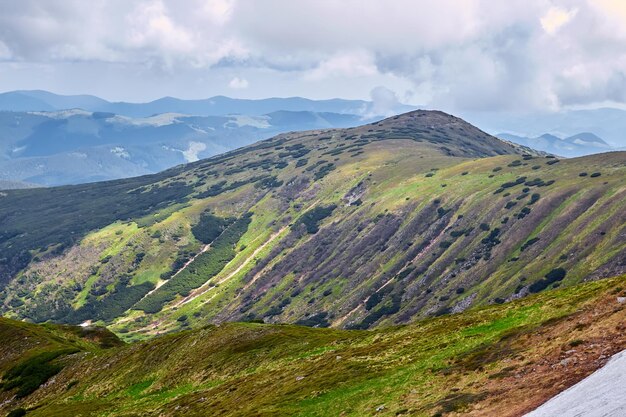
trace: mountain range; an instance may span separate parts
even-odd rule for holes
[[[606,152],[613,150],[611,146],[602,139],[594,134],[589,132],[583,132],[564,138],[549,134],[544,134],[538,137],[526,137],[504,133],[496,134],[497,137],[556,155],[567,157],[574,157],[587,155]]]
[[[0,307],[2,336],[0,409],[31,415],[329,415],[521,415],[597,369],[624,346],[626,244],[626,152],[616,152],[564,159],[496,138],[457,117],[441,112],[419,110],[359,126],[284,133],[225,153],[145,176],[70,186],[2,191],[0,195]]]
[[[626,110],[615,108],[597,108],[595,109],[563,110],[550,112],[540,111],[520,113],[508,112],[462,112],[461,116],[470,122],[493,134],[504,132],[519,136],[532,138],[547,133],[562,138],[573,136],[583,132],[590,132],[594,135],[601,138],[614,149],[626,149]]]
[[[146,103],[111,102],[95,96],[87,95],[60,95],[41,90],[21,91],[0,93],[0,111],[55,111],[71,109],[81,109],[92,112],[105,112],[135,118],[143,118],[165,113],[177,113],[201,116],[221,116],[233,114],[256,116],[281,111],[303,111],[321,113],[332,113],[366,115],[372,115],[375,107],[374,103],[362,100],[331,99],[327,100],[312,100],[299,97],[258,99],[238,99],[221,96],[217,96],[205,99],[187,100],[170,97],[165,97]],[[413,110],[412,106],[398,104],[392,108],[387,110],[398,112]]]
[[[258,116],[233,115],[229,116],[195,116],[176,113],[166,113],[144,118],[133,118],[110,113],[79,110],[63,110],[50,112],[26,112],[8,111],[0,112],[0,179],[5,182],[4,189],[30,185],[49,186],[90,182],[122,178],[158,172],[176,165],[204,158],[243,146],[285,131],[321,128],[353,126],[364,122],[363,118],[355,115],[332,113],[317,113],[306,111],[280,111]]]
[[[360,100],[310,100],[298,97],[255,100],[235,99],[221,96],[198,100],[184,100],[168,97],[145,103],[112,102],[90,95],[59,95],[45,91],[35,90],[0,93],[0,189],[23,187],[64,185],[116,179],[158,172],[176,165],[207,157],[253,143],[287,131],[354,126],[375,120],[377,113],[413,110],[411,106],[396,104],[384,109],[377,103]],[[525,116],[502,114],[469,114],[470,120],[479,120],[479,126],[493,133],[501,138],[555,155],[573,157],[626,148],[623,135],[626,112],[615,109],[599,109],[586,111],[563,112]],[[534,136],[539,128],[551,133]]]

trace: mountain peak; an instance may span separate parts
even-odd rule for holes
[[[581,132],[581,133],[565,138],[564,141],[572,143],[590,145],[595,146],[606,147],[611,146],[602,139],[593,133],[589,132]]]

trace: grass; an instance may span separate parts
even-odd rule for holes
[[[247,231],[233,244],[235,255],[181,290],[169,294],[145,315],[136,304],[116,317],[112,328],[129,341],[224,319],[240,320],[281,310],[271,321],[293,323],[326,311],[328,321],[346,326],[361,323],[369,313],[362,306],[365,299],[390,280],[394,289],[379,302],[382,306],[399,297],[402,301],[399,311],[382,315],[372,326],[398,324],[443,311],[466,308],[465,299],[473,306],[508,299],[556,267],[568,269],[563,285],[573,285],[609,266],[624,252],[618,238],[624,228],[618,224],[600,236],[606,222],[616,222],[624,202],[624,154],[615,153],[602,157],[592,156],[546,166],[546,158],[523,159],[519,154],[495,155],[520,152],[481,135],[458,121],[425,131],[423,123],[409,116],[377,126],[287,135],[153,177],[101,187],[100,192],[142,192],[139,206],[126,208],[132,214],[120,219],[103,212],[104,197],[93,204],[82,200],[96,191],[84,190],[68,198],[66,189],[59,191],[64,198],[77,199],[76,211],[88,206],[98,217],[88,230],[76,226],[65,231],[73,237],[66,250],[38,247],[35,240],[31,256],[38,256],[0,294],[3,314],[40,321],[58,320],[86,304],[91,291],[101,299],[115,291],[119,277],[130,276],[130,285],[161,284],[176,260],[200,251],[203,246],[192,231],[208,211],[222,218],[238,218],[248,211],[254,213]],[[528,198],[514,200],[525,185],[519,184],[506,189],[513,195],[493,194],[501,185],[522,177],[558,180],[548,187],[529,186]],[[337,206],[325,219],[311,218],[309,235],[294,237],[293,230],[319,209]],[[501,229],[500,243],[486,249],[480,223]],[[570,214],[590,192],[598,192],[597,202],[577,217]],[[347,206],[346,195],[360,182],[364,186],[360,206]],[[334,150],[355,144],[363,151],[354,158],[349,151],[334,155]],[[316,182],[313,175],[330,162],[336,167]],[[307,166],[297,167],[293,155],[306,151]],[[278,230],[285,230],[253,257],[253,253]],[[182,306],[178,293],[200,295]],[[580,179],[578,172],[603,172],[601,177]],[[24,205],[30,196],[18,193],[10,198]],[[469,234],[451,238],[449,231],[474,229]],[[158,202],[159,190],[179,197]],[[266,266],[250,286],[257,262]],[[279,306],[288,294],[299,291],[288,306]],[[520,253],[521,245],[538,236],[537,242]],[[510,211],[502,208],[509,199],[518,202]],[[521,219],[518,212],[528,206],[532,211]],[[175,320],[182,314],[189,316],[184,325]],[[540,193],[540,199],[529,206],[533,193]],[[139,264],[133,262],[139,252],[146,254]],[[69,227],[65,213],[58,213],[65,227]],[[562,261],[561,256],[573,251],[576,255]],[[399,276],[400,270],[411,270],[409,275]],[[253,300],[253,307],[247,309],[246,300]],[[305,171],[323,160],[316,169]],[[219,285],[209,288],[208,280]]]
[[[519,407],[552,395],[556,388],[546,381],[539,387],[529,371],[538,360],[558,362],[561,354],[574,344],[579,349],[597,342],[598,335],[616,337],[613,342],[600,345],[603,350],[621,348],[626,341],[614,326],[625,318],[625,309],[615,302],[615,289],[626,286],[626,276],[543,293],[510,303],[471,310],[462,314],[423,320],[410,325],[369,331],[352,331],[247,323],[232,323],[173,334],[97,353],[92,357],[76,358],[31,402],[11,404],[15,406],[29,405],[33,416],[91,411],[92,415],[153,415],[183,412],[187,415],[277,415],[320,416],[338,414],[359,416],[377,413],[384,416],[401,415],[431,416],[437,412],[470,411],[479,405],[483,411],[505,409],[501,402],[511,398]],[[584,375],[573,368],[568,371],[580,378]],[[72,381],[79,381],[67,391],[65,387]],[[529,391],[540,389],[544,390],[529,397]],[[557,372],[553,366],[547,372]]]

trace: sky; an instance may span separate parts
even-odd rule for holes
[[[626,0],[162,0],[0,0],[0,90],[43,89],[62,94],[94,94],[109,100],[148,101],[161,97],[202,98],[219,95],[243,98],[285,97],[372,99],[381,103],[396,102],[461,111],[530,111],[607,106],[626,107]]]

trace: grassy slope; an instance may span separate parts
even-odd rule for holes
[[[340,327],[403,323],[414,318],[522,296],[551,269],[563,266],[568,272],[563,283],[570,285],[588,279],[617,275],[624,272],[625,231],[626,153],[616,153],[561,161],[550,165],[547,158],[521,159],[522,150],[508,146],[457,120],[434,113],[418,112],[360,128],[287,134],[225,155],[153,176],[89,186],[15,192],[0,200],[0,218],[22,233],[0,240],[1,249],[20,247],[33,236],[32,260],[2,292],[4,314],[36,320],[64,320],[92,294],[99,300],[116,291],[120,276],[130,276],[129,285],[164,283],[161,277],[181,254],[197,253],[202,247],[190,231],[205,209],[223,217],[239,217],[248,211],[253,213],[249,227],[236,245],[235,256],[217,275],[186,297],[178,297],[153,316],[130,308],[111,327],[128,341],[213,322],[258,318],[277,323],[316,319],[318,314],[327,314],[318,323]],[[306,211],[331,204],[338,206],[314,236],[290,226]],[[545,187],[517,185],[494,195],[499,186],[522,176],[556,182]],[[274,188],[259,187],[260,181],[244,183],[260,176],[275,176],[282,184]],[[229,189],[210,197],[202,196],[209,188],[224,181]],[[35,230],[28,230],[30,216],[54,223],[50,231],[35,221]],[[491,246],[482,242],[498,227],[500,243]],[[321,169],[331,162],[335,167],[325,177],[315,180]],[[76,221],[76,211],[84,216],[90,213],[88,226]],[[368,308],[364,302],[376,294],[380,302]],[[600,177],[578,177],[582,171],[602,173]],[[538,236],[539,240],[522,252],[522,244]],[[517,219],[523,207],[531,210],[525,218]],[[517,202],[511,210],[504,207],[508,201]],[[66,244],[64,252],[57,248],[56,241]],[[531,203],[534,193],[541,194],[538,201]],[[307,159],[307,165],[297,166],[300,159]],[[467,231],[466,235],[452,236],[458,231]],[[63,199],[62,211],[55,203]],[[359,199],[361,205],[347,205]],[[295,157],[301,149],[309,152]]]
[[[270,325],[234,323],[178,333],[73,359],[51,382],[26,399],[0,406],[7,410],[17,407],[31,408],[28,416],[103,415],[129,416],[222,415],[295,415],[310,416],[341,415],[485,415],[516,416],[521,415],[604,364],[609,356],[625,347],[626,309],[616,298],[625,294],[626,276],[542,293],[506,304],[473,309],[462,314],[429,319],[406,326],[360,331],[309,328],[290,325]],[[3,325],[24,326],[4,320]]]

